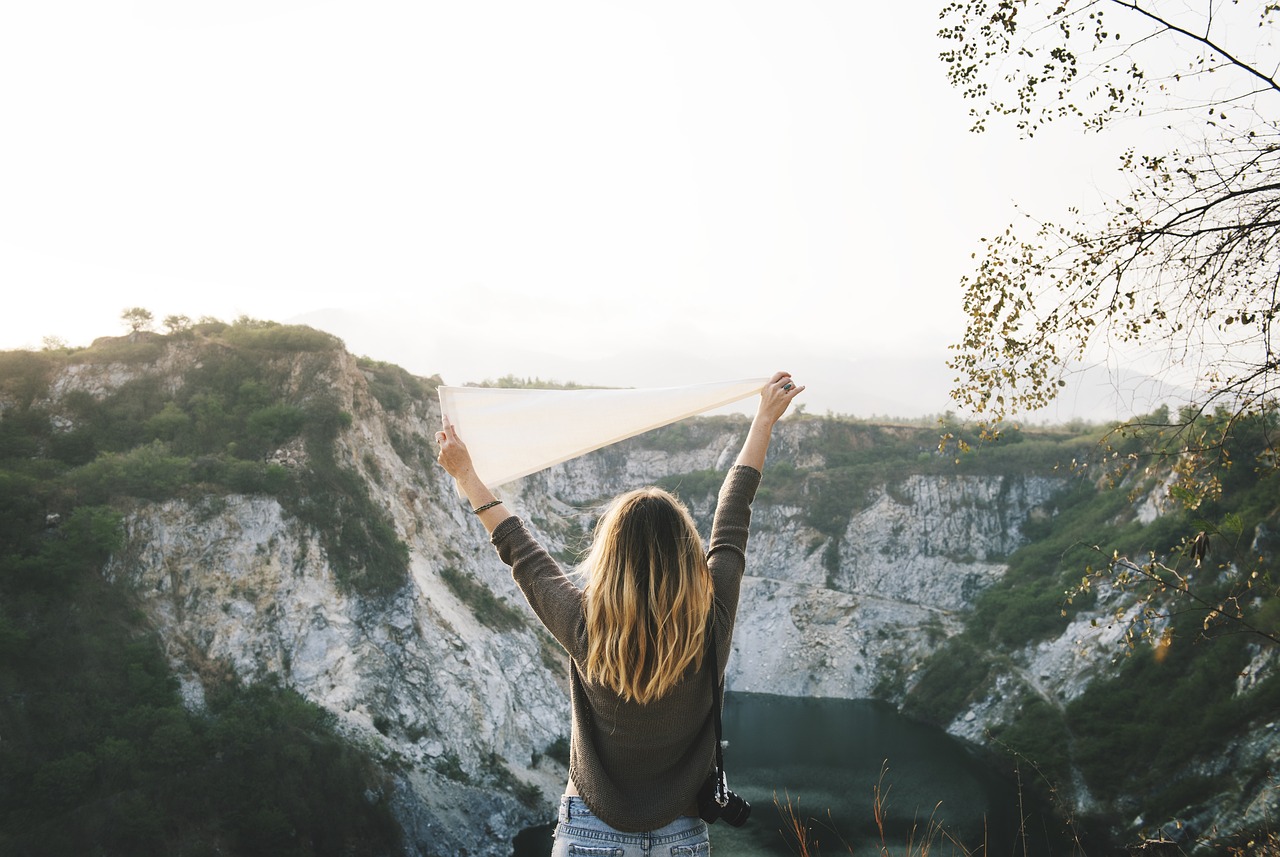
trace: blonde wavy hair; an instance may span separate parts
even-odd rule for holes
[[[644,704],[661,698],[677,684],[690,665],[700,666],[705,647],[706,623],[713,600],[713,586],[702,543],[691,515],[678,499],[660,488],[648,487],[623,494],[613,501],[597,523],[592,545],[580,569],[587,575],[584,590],[587,646],[585,662],[579,665],[587,682],[608,687],[626,700]]]

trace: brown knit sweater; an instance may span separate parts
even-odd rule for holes
[[[597,817],[616,829],[629,832],[649,831],[668,824],[683,814],[696,814],[696,794],[714,764],[714,726],[711,718],[710,663],[684,677],[665,697],[644,705],[624,701],[611,690],[584,682],[577,665],[587,650],[582,594],[547,551],[533,538],[520,519],[512,515],[497,526],[490,539],[539,618],[570,655],[572,723],[570,776],[580,795]],[[715,592],[715,630],[720,682],[729,653],[745,562],[751,504],[762,476],[758,470],[739,464],[729,471],[719,495],[708,554]]]

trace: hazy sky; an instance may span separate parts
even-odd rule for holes
[[[947,409],[945,349],[963,330],[958,282],[982,236],[1005,228],[1015,199],[1051,219],[1069,204],[1099,208],[1099,188],[1114,182],[1116,144],[1068,128],[1022,144],[1007,127],[970,135],[963,99],[947,85],[937,54],[937,3],[551,0],[500,2],[238,0],[8,3],[0,21],[0,277],[5,293],[0,348],[37,347],[50,334],[76,345],[124,332],[120,310],[139,304],[156,314],[304,321],[342,336],[353,351],[457,383],[513,374],[612,386],[661,386],[790,371],[806,383],[810,412],[918,414]]]

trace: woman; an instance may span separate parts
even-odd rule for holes
[[[698,816],[697,794],[714,767],[715,734],[711,711],[711,669],[720,683],[729,651],[745,562],[751,503],[760,480],[773,427],[804,387],[794,384],[789,373],[777,372],[761,391],[757,411],[739,454],[720,491],[709,547],[705,552],[691,515],[675,497],[655,487],[620,495],[600,518],[584,566],[586,585],[578,589],[549,554],[478,478],[465,445],[449,423],[437,436],[440,464],[457,481],[541,622],[570,654],[572,724],[569,781],[560,809],[552,857],[574,854],[688,855],[709,853],[707,826]],[[717,648],[714,664],[704,657],[710,625]]]

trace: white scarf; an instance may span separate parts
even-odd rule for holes
[[[552,390],[443,386],[439,388],[442,415],[451,423],[470,452],[475,471],[486,486],[495,487],[616,442],[758,393],[768,381],[767,377],[665,388]]]

